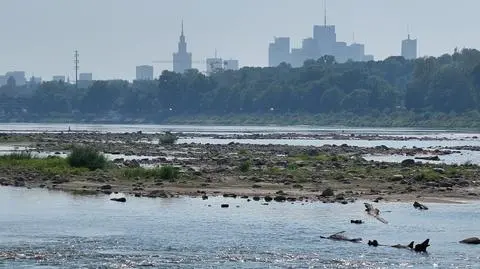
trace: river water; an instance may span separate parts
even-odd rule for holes
[[[431,204],[429,211],[416,211],[411,204],[397,203],[380,203],[374,205],[381,209],[389,224],[383,224],[365,214],[363,204],[359,202],[347,205],[314,203],[273,203],[263,206],[261,202],[248,202],[244,199],[212,198],[206,201],[196,198],[153,199],[128,197],[126,203],[110,202],[107,196],[82,197],[60,192],[4,187],[0,188],[0,268],[219,268],[480,268],[480,247],[457,243],[462,239],[480,234],[480,203],[454,204]],[[385,244],[407,244],[412,241],[420,242],[429,237],[431,245],[428,254],[418,254],[405,250],[386,247],[369,247],[365,242],[374,238]],[[320,239],[320,235],[327,235],[343,230],[351,237],[362,237],[365,241],[357,244]],[[367,222],[362,225],[349,224],[350,219],[362,219]],[[230,203],[230,208],[220,208],[221,203]]]

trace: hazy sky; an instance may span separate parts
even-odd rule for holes
[[[272,41],[274,36],[290,36],[294,47],[300,46],[302,38],[312,36],[312,24],[323,24],[323,0],[0,0],[0,23],[2,27],[0,42],[0,74],[13,70],[27,71],[27,76],[40,76],[45,80],[50,80],[53,75],[65,75],[73,77],[73,53],[76,48],[80,51],[80,72],[93,72],[94,79],[135,78],[135,65],[152,64],[152,60],[171,60],[177,45],[181,20],[184,19],[188,50],[193,53],[193,60],[203,60],[214,55],[216,48],[220,57],[238,59],[241,66],[266,66],[268,61],[268,43]],[[419,39],[419,55],[436,55],[453,52],[454,46],[480,48],[480,38],[477,21],[480,0],[449,1],[445,0],[328,0],[328,23],[337,25],[337,39],[351,43],[355,32],[355,41],[366,44],[366,53],[375,55],[376,60],[400,53],[400,42],[407,36],[407,23],[410,27],[412,36]],[[162,69],[171,69],[171,64],[155,64],[155,73],[159,74]],[[193,66],[204,71],[204,64]]]

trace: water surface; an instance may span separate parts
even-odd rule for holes
[[[480,203],[460,204],[432,204],[429,211],[416,211],[410,204],[398,203],[386,203],[374,204],[384,211],[392,211],[383,213],[390,224],[386,225],[366,216],[363,211],[363,204],[359,202],[347,205],[312,203],[272,203],[268,205],[239,199],[212,198],[206,201],[195,198],[153,199],[128,197],[127,203],[109,202],[108,196],[88,197],[72,196],[65,193],[0,187],[0,253],[18,253],[18,260],[0,260],[0,268],[144,268],[149,265],[155,268],[477,268],[480,263],[480,249],[476,246],[461,245],[458,241],[467,237],[480,235]],[[361,237],[365,240],[376,239],[381,243],[392,244],[431,239],[430,254],[422,255],[387,247],[370,248],[364,243],[358,244],[332,241],[320,239],[320,235],[327,235],[344,229],[350,237]],[[364,225],[349,224],[349,219],[362,219],[367,221]],[[230,208],[220,208],[220,203],[230,203]],[[29,259],[33,255],[39,255],[39,260]]]

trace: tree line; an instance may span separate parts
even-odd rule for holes
[[[414,60],[406,60],[402,57],[391,57],[381,61],[336,63],[333,57],[325,56],[317,60],[307,60],[301,68],[293,68],[284,62],[277,67],[245,67],[237,71],[223,71],[207,76],[193,69],[182,74],[165,71],[154,81],[96,81],[87,89],[76,89],[74,85],[60,82],[45,82],[28,91],[11,83],[0,88],[0,112],[3,118],[39,119],[57,117],[81,119],[94,119],[104,117],[123,119],[146,119],[153,122],[159,122],[171,116],[207,115],[218,116],[229,114],[296,113],[314,114],[351,112],[360,115],[370,115],[374,113],[389,113],[401,111],[420,113],[430,112],[459,113],[478,110],[480,106],[480,52],[474,49],[464,49],[450,54],[446,54],[439,57],[425,57]]]

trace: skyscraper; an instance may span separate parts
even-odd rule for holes
[[[187,52],[187,44],[185,40],[183,22],[182,20],[181,32],[180,39],[178,45],[178,52],[174,53],[173,56],[173,71],[179,73],[183,73],[187,70],[192,68],[192,54]]]
[[[417,57],[417,39],[410,39],[410,35],[408,35],[408,38],[402,41],[401,54],[405,59],[409,60],[416,59]]]
[[[279,64],[283,62],[288,63],[290,62],[290,38],[288,37],[275,37],[274,42],[269,44],[269,66],[271,67],[275,67],[279,65]]]

